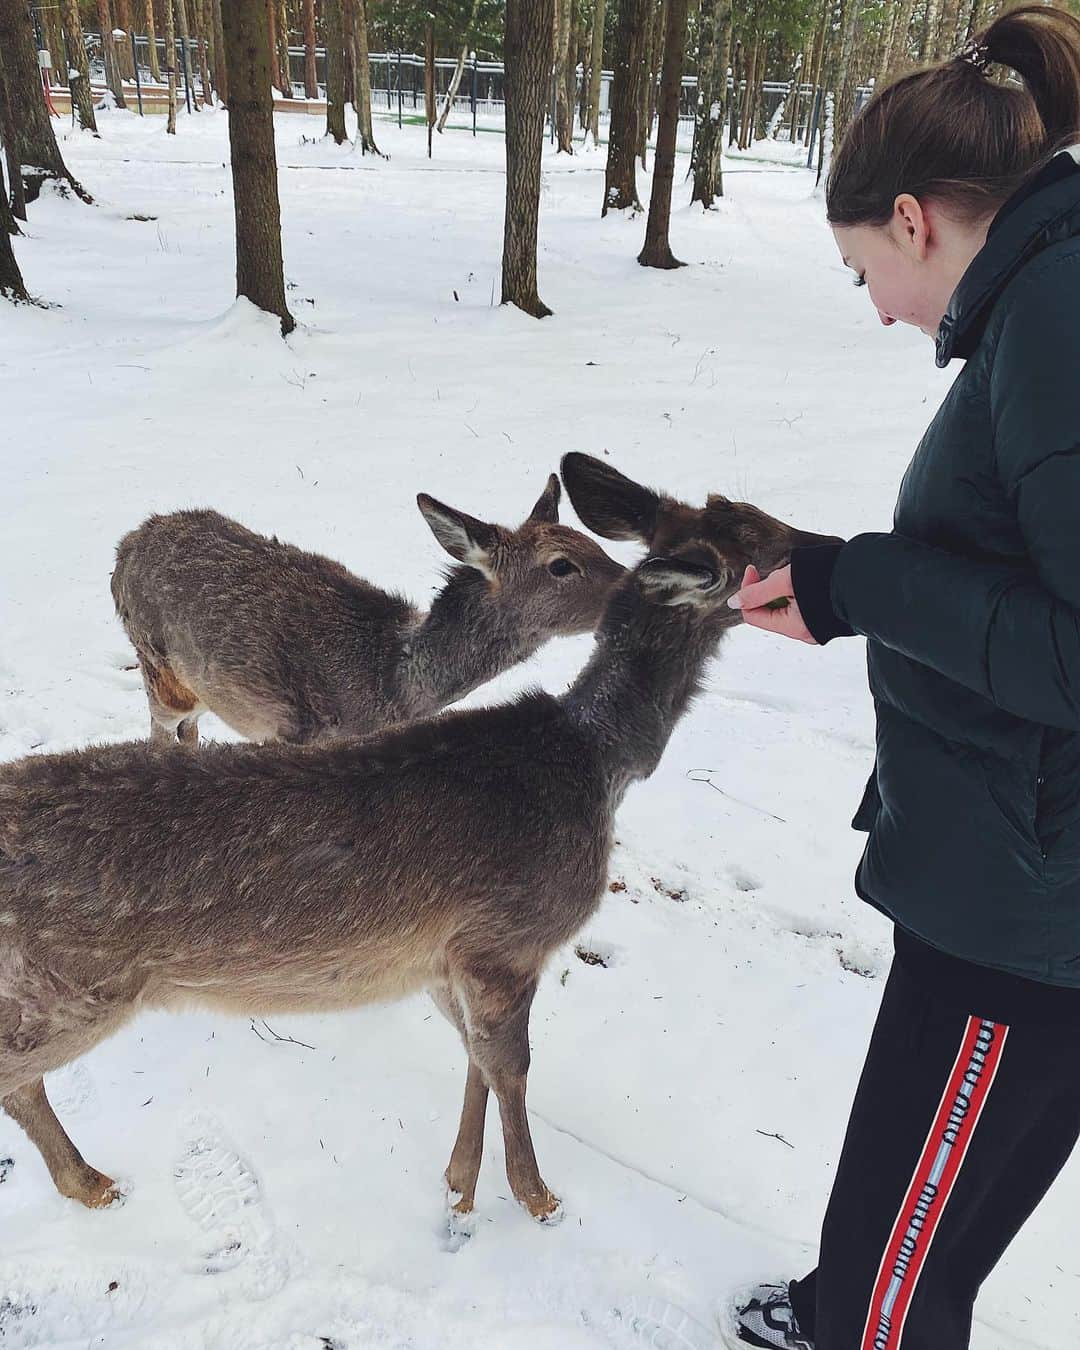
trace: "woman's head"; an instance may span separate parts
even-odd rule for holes
[[[961,53],[944,64],[907,75],[879,92],[851,124],[832,162],[826,193],[828,218],[845,259],[869,284],[873,301],[886,323],[900,318],[933,333],[964,270],[982,244],[992,216],[1033,170],[1058,148],[1080,139],[1080,20],[1058,9],[1032,4],[1001,15]],[[994,79],[994,70],[1020,76],[1022,84]]]

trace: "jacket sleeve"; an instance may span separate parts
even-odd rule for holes
[[[1012,501],[1031,565],[1024,568],[966,559],[894,534],[857,536],[843,548],[832,574],[832,600],[836,614],[856,631],[902,653],[981,694],[1005,710],[1034,722],[1080,730],[1080,398],[1080,326],[1075,315],[1080,288],[1080,255],[1073,251],[1050,262],[1003,321],[990,377],[989,392],[997,471]]]

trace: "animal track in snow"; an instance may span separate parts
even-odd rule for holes
[[[202,1117],[193,1122],[190,1136],[173,1171],[178,1197],[187,1215],[215,1241],[200,1263],[207,1274],[218,1274],[235,1269],[242,1270],[244,1291],[252,1298],[265,1298],[279,1291],[288,1280],[288,1263],[280,1247],[256,1171],[230,1143],[222,1128],[211,1118]]]
[[[86,1066],[77,1062],[65,1066],[49,1074],[46,1083],[48,1097],[56,1113],[62,1118],[75,1115],[90,1117],[97,1113],[99,1101],[93,1078]]]

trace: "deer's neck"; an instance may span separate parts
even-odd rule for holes
[[[403,697],[415,717],[430,714],[461,698],[506,669],[532,655],[542,643],[542,635],[531,630],[512,606],[503,606],[485,578],[473,568],[454,569],[428,612],[405,638],[403,654]]]
[[[622,796],[630,782],[650,776],[658,764],[673,731],[699,689],[709,661],[731,621],[723,619],[703,620],[686,608],[666,608],[645,602],[630,588],[611,602],[591,660],[562,699],[569,720],[578,723],[601,752],[617,798]]]

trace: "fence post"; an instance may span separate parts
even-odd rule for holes
[[[402,127],[403,123],[403,100],[402,77],[402,52],[399,47],[397,63],[398,116],[399,131]]]
[[[477,133],[477,102],[478,68],[477,54],[475,50],[471,53],[472,61],[471,102],[473,136],[475,137]]]
[[[135,82],[136,84],[137,98],[140,117],[144,115],[137,52],[135,33],[131,30],[128,35],[130,42]]]
[[[807,168],[812,169],[816,135],[819,121],[822,93],[822,88],[820,85],[815,92],[812,110],[807,163]]]

